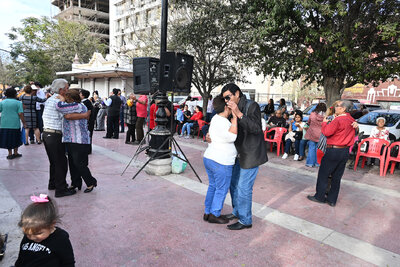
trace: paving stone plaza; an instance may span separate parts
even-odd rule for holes
[[[211,224],[203,221],[204,203],[208,180],[202,160],[202,154],[208,145],[199,139],[177,139],[180,145],[204,183],[199,183],[193,171],[188,167],[181,175],[151,176],[142,171],[133,181],[133,176],[146,160],[144,153],[120,176],[138,146],[124,144],[124,134],[120,134],[120,139],[102,139],[103,132],[95,132],[93,153],[90,157],[90,168],[99,185],[91,194],[83,194],[83,190],[72,196],[55,199],[62,215],[61,227],[69,233],[73,247],[77,266],[374,266],[400,266],[400,208],[400,182],[398,169],[393,175],[388,174],[385,178],[379,177],[379,166],[369,167],[355,171],[346,168],[337,205],[333,207],[308,201],[305,196],[314,193],[318,169],[305,167],[303,162],[282,159],[269,151],[269,162],[261,166],[254,186],[253,203],[253,228],[240,231],[228,231],[225,225]],[[6,160],[6,150],[0,150],[0,201],[1,205],[0,224],[1,231],[10,235],[7,250],[1,266],[12,266],[18,255],[18,247],[23,235],[17,225],[21,212],[30,202],[30,195],[44,193],[54,196],[54,191],[48,191],[48,159],[43,145],[32,145],[20,148],[21,159]],[[228,196],[222,213],[231,213],[230,196]]]

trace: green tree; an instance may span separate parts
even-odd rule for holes
[[[226,16],[227,13],[232,13],[231,6],[221,1],[207,0],[176,0],[174,3],[181,13],[185,15],[185,19],[175,26],[170,34],[173,39],[169,47],[173,50],[179,51],[190,54],[194,56],[194,65],[192,79],[192,84],[199,92],[203,99],[203,109],[206,110],[209,96],[212,90],[229,82],[243,81],[239,74],[241,73],[240,68],[235,62],[235,53],[238,49],[236,39],[239,35],[239,31],[233,26],[232,19]]]
[[[318,1],[308,0],[249,0],[244,2],[237,0],[232,2],[235,10],[235,17],[242,13],[241,19],[237,21],[236,26],[242,29],[242,62],[257,67],[258,72],[282,78],[284,81],[297,79],[301,77],[309,84],[315,82],[324,88],[328,104],[340,98],[344,89],[358,83],[380,82],[399,74],[400,66],[400,0],[379,0],[375,1],[355,0],[322,0]]]
[[[22,20],[22,27],[18,28],[12,28],[8,36],[13,42],[11,45],[11,54],[14,59],[15,67],[21,71],[22,80],[25,82],[32,80],[41,82],[43,84],[49,84],[56,77],[55,72],[70,70],[73,59],[76,53],[82,62],[87,62],[95,51],[103,53],[106,47],[101,41],[89,33],[89,28],[85,25],[73,22],[61,21],[55,21],[45,17],[39,18],[29,17]]]

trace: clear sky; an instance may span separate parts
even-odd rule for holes
[[[24,18],[32,16],[36,17],[47,16],[54,16],[57,12],[57,8],[51,6],[51,0],[0,0],[0,48],[3,49],[9,50],[9,46],[10,42],[8,38],[4,33],[10,32],[11,27],[17,27],[21,26],[20,21]]]

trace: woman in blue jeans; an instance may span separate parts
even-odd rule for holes
[[[221,216],[221,211],[223,207],[224,201],[230,186],[233,171],[233,167],[237,155],[237,151],[234,144],[237,136],[237,118],[226,105],[223,97],[219,95],[214,99],[213,103],[214,109],[217,114],[213,117],[210,124],[209,133],[211,140],[212,140],[204,154],[204,163],[209,180],[209,185],[205,201],[205,210],[203,218],[206,222],[213,223],[224,224],[229,222],[229,220]],[[232,117],[231,123],[228,119],[228,116],[232,114]]]
[[[309,127],[305,136],[305,138],[309,140],[308,145],[309,145],[308,156],[307,154],[306,165],[308,167],[318,167],[319,165],[317,162],[317,147],[321,132],[322,123],[324,118],[325,113],[327,109],[325,103],[319,103],[309,117],[308,123]]]

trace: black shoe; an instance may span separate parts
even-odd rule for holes
[[[204,212],[203,219],[204,221],[208,221],[209,215],[210,214],[205,214]]]
[[[139,145],[141,143],[138,141],[134,141],[130,143],[133,145]]]
[[[72,189],[73,190],[69,189],[65,189],[65,190],[57,192],[56,190],[55,197],[57,198],[61,197],[68,196],[76,194],[76,191]]]
[[[75,190],[76,189],[81,190],[82,185],[78,186],[71,185],[71,186],[67,188],[70,190]]]
[[[119,137],[111,137],[114,139],[119,139]]]
[[[332,207],[335,207],[336,205],[336,203],[330,202],[327,201],[327,204]]]
[[[55,185],[50,185],[49,183],[48,188],[48,190],[55,190],[56,189]]]
[[[120,131],[120,133],[124,133],[124,131]]]
[[[250,225],[245,225],[239,222],[236,222],[236,223],[229,225],[226,227],[230,230],[240,230],[248,228],[251,228],[252,227],[251,223]]]
[[[209,214],[208,218],[208,222],[211,223],[224,224],[229,223],[229,220],[228,219],[221,217],[223,216],[216,217],[215,215],[211,214]]]
[[[98,185],[93,185],[89,187],[84,190],[84,193],[89,193],[93,191],[93,189]]]
[[[30,144],[27,142],[23,145],[28,146]]]
[[[134,142],[125,141],[125,144],[132,144]]]
[[[321,203],[322,204],[326,202],[327,201],[321,201],[316,198],[315,197],[315,196],[308,195],[307,198],[312,201],[314,202]]]
[[[230,213],[232,214],[221,215],[221,217],[226,218],[224,219],[230,220],[237,219],[237,218],[234,214]]]
[[[92,192],[95,187],[97,187],[97,180],[95,179],[93,180],[95,181],[94,184],[88,187],[84,190],[84,193],[88,193]]]
[[[104,136],[103,138],[106,139],[111,139],[111,137]]]

